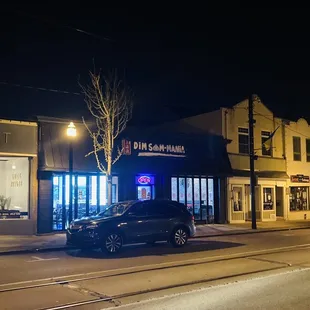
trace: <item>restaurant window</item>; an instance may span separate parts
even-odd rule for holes
[[[310,139],[306,139],[306,158],[307,162],[310,162]]]
[[[232,190],[233,210],[235,212],[243,211],[243,197],[242,190],[243,190],[242,186],[233,186]]]
[[[265,156],[272,156],[272,139],[270,139],[270,134],[272,134],[268,131],[261,131],[261,135],[262,149],[262,155]]]
[[[309,187],[290,187],[290,198],[289,196],[290,204],[290,211],[304,211],[309,210],[309,205],[308,201],[309,197]]]
[[[293,139],[293,157],[294,161],[301,161],[301,141],[300,137],[298,137],[294,136]]]
[[[171,177],[171,200],[177,201],[186,205],[188,210],[193,214],[196,220],[207,220],[213,219],[214,215],[214,182],[213,178],[195,177]]]
[[[193,182],[192,178],[186,178],[187,184],[186,194],[187,198],[187,207],[189,211],[193,214]]]
[[[249,137],[248,128],[238,128],[238,135],[239,153],[242,154],[249,154]]]
[[[274,208],[274,190],[273,188],[265,187],[263,189],[263,210],[273,210]]]
[[[30,176],[29,165],[29,158],[13,157],[0,157],[0,219],[29,219],[29,180]]]
[[[179,202],[185,204],[185,178],[179,178]]]
[[[194,213],[195,219],[199,219],[200,217],[200,206],[201,202],[200,198],[200,179],[198,178],[194,178]]]
[[[178,192],[177,183],[177,179],[176,177],[172,177],[171,180],[171,200],[176,201],[178,201]]]

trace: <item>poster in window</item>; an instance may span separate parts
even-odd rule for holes
[[[179,202],[185,204],[185,178],[179,178]]]
[[[192,182],[192,178],[188,178],[186,179],[187,181],[187,205],[188,207],[192,207],[193,205],[193,191]]]
[[[177,192],[177,179],[176,177],[172,177],[171,180],[171,199],[174,201],[178,201]]]

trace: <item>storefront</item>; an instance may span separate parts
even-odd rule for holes
[[[255,187],[255,193],[256,219],[259,221],[275,221],[279,218],[286,218],[286,184],[288,177],[285,172],[265,171],[260,172],[256,172],[257,180],[257,184]],[[240,223],[251,220],[252,216],[250,182],[249,171],[234,171],[235,176],[231,178],[228,178],[228,187],[230,191],[227,197],[228,213],[229,223]]]
[[[171,134],[142,130],[127,129],[125,134],[116,142],[116,146],[123,150],[123,154],[113,167],[112,190],[112,202],[133,199],[158,199],[167,198],[185,203],[195,217],[196,221],[208,222],[224,222],[226,218],[225,194],[226,196],[225,177],[231,173],[231,169],[223,138],[219,136]],[[72,213],[70,217],[69,198],[70,185],[69,170],[69,141],[65,134],[68,125],[68,121],[45,118],[40,118],[39,123],[40,132],[39,139],[39,155],[40,161],[38,177],[39,183],[38,232],[43,233],[65,230],[69,217],[73,219],[98,213],[107,206],[107,183],[106,176],[98,171],[94,156],[84,156],[92,150],[92,144],[83,124],[75,122],[78,134],[73,144],[73,178],[72,182],[73,195]]]
[[[209,135],[160,132],[157,128],[156,132],[149,131],[128,130],[122,142],[124,154],[116,165],[119,173],[120,190],[119,195],[124,199],[160,199],[165,198],[174,200],[185,204],[190,212],[194,215],[196,222],[226,222],[226,177],[232,173],[223,138],[219,136]]]
[[[37,168],[37,124],[34,122],[29,122],[6,120],[0,120],[0,234],[29,235],[36,233],[37,180],[36,176]]]
[[[302,174],[296,175],[291,175],[288,184],[288,208],[289,206],[288,215],[288,220],[306,220],[310,219],[310,203],[309,199],[310,177]]]

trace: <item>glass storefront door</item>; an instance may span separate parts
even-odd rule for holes
[[[84,216],[94,215],[98,213],[107,206],[107,189],[106,176],[100,175],[74,175],[72,179],[72,219],[80,218]],[[69,222],[69,197],[70,185],[69,187],[70,177],[68,174],[53,175],[53,191],[52,195],[53,203],[52,207],[53,209],[52,226],[53,230],[58,231],[65,230]],[[112,182],[112,202],[118,202],[118,177],[113,175]]]

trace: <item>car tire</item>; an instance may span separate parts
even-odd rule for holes
[[[183,227],[176,227],[178,228],[174,229],[171,235],[170,241],[173,246],[176,247],[182,247],[186,245],[188,240],[188,234],[187,230]]]
[[[123,245],[123,239],[121,234],[117,232],[113,232],[106,235],[103,239],[102,245],[101,248],[102,251],[109,254],[114,254],[118,253],[121,249]]]

